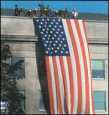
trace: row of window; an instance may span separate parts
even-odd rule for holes
[[[101,59],[94,59],[91,61],[92,69],[92,75],[93,79],[105,79],[105,60]],[[25,71],[24,62],[24,58],[22,57],[13,57],[11,61],[11,63],[14,67],[15,64],[17,68],[18,67],[14,72],[14,73],[18,80],[19,79],[21,78],[22,80],[25,76]],[[44,73],[42,69],[40,73]],[[40,75],[40,77],[43,77],[45,75]],[[42,66],[42,65],[41,61],[39,65]]]
[[[105,112],[106,110],[106,92],[104,91],[95,91],[93,92],[94,100],[94,105],[95,111],[101,111]],[[42,112],[47,110],[48,102],[48,98],[46,94],[46,96],[42,96],[41,92],[40,94],[39,92],[40,96],[39,94],[40,100],[39,98],[39,103],[38,108],[39,106],[38,110]],[[26,102],[25,104],[25,99],[24,97],[23,99],[21,105],[23,110],[25,111],[25,106]],[[21,93],[24,95],[22,96],[26,97],[26,95],[25,91],[21,91]]]
[[[92,75],[93,79],[105,79],[105,60],[101,59],[94,59],[91,61],[92,71]],[[13,75],[14,76],[18,77],[15,79],[21,79],[25,78],[25,62],[23,57],[13,57],[11,60],[11,64],[13,69],[15,65],[18,68],[14,68],[16,69],[12,71]],[[104,91],[94,91],[93,96],[94,94],[94,102],[95,110],[102,110],[106,111],[106,92]],[[44,101],[43,96],[44,98],[48,98],[41,95],[43,94],[40,95],[39,106],[39,111],[45,111],[46,109],[45,104],[47,103],[45,102]],[[42,73],[38,76],[40,76],[41,80],[43,80],[43,77],[45,73],[43,69],[41,69],[39,73]],[[22,100],[22,106],[24,110],[25,108],[25,100]],[[42,66],[43,63],[40,63],[43,61],[38,60],[41,62],[39,62],[39,66]],[[7,59],[7,63],[9,63],[8,61]]]
[[[106,92],[104,91],[95,91],[93,92],[94,100],[94,107],[95,111],[101,111],[105,112],[106,110]],[[41,94],[40,96],[39,105],[39,111],[45,111],[46,110],[43,102],[43,98]]]

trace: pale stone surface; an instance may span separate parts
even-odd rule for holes
[[[19,80],[18,83],[19,88],[26,91],[26,113],[29,114],[34,114],[47,113],[45,112],[40,112],[39,109],[39,104],[40,94],[41,86],[40,88],[39,78],[38,74],[36,57],[37,53],[36,52],[36,43],[34,42],[6,42],[10,45],[13,56],[20,57],[24,57],[25,61],[25,79]],[[30,36],[31,39],[31,36],[35,36],[33,21],[33,19],[31,18],[6,17],[2,17],[1,20],[1,34],[4,35],[19,35]],[[105,90],[106,92],[106,102],[108,102],[108,86],[107,88],[108,82],[108,49],[107,45],[99,44],[100,45],[92,44],[90,45],[89,46],[89,50],[91,55],[91,59],[105,59],[105,80],[93,80],[92,82],[93,90]],[[107,22],[102,22],[102,23],[98,21],[89,21],[86,23],[87,33],[87,37],[89,41],[103,42],[107,42],[108,41],[108,37],[107,35],[108,31],[107,26]],[[105,112],[101,112],[102,114],[108,113],[108,103],[106,103],[106,107],[107,111]],[[99,110],[97,113],[101,113],[100,112]],[[21,39],[19,36],[19,40]],[[28,38],[29,40],[29,37]]]
[[[33,23],[33,19],[23,18],[9,17],[5,17],[1,18],[1,26],[2,30],[1,28],[1,34],[6,35],[29,35],[34,36],[35,35]]]
[[[32,18],[20,17],[21,18],[17,17],[14,17],[2,16],[1,21],[1,34],[4,35],[24,35],[35,36],[35,31],[34,27],[33,20]],[[88,21],[84,24],[86,24],[86,28],[88,41],[101,42],[99,41],[103,42],[107,42],[108,40],[108,25],[107,23],[109,22],[93,21]]]

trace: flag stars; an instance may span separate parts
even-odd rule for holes
[[[38,25],[39,29],[39,33],[40,32],[42,36],[42,40],[45,48],[45,54],[48,55],[69,55],[69,49],[68,51],[66,36],[64,32],[63,26],[61,20],[62,19],[55,19],[45,18],[43,19],[39,19],[39,21],[37,22],[39,26]]]

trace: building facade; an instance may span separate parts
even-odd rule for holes
[[[41,46],[37,36],[35,32],[35,26],[34,28],[33,18],[26,17],[6,16],[2,16],[1,19],[1,39],[2,41],[10,46],[13,57],[12,62],[10,63],[14,64],[15,62],[22,61],[21,69],[22,70],[17,73],[22,73],[22,78],[19,79],[17,78],[19,90],[25,95],[25,100],[21,101],[23,102],[22,106],[27,114],[40,114],[49,113],[49,109],[47,81],[46,78],[43,54],[43,50]],[[86,23],[86,29],[87,39],[89,46],[89,50],[91,57],[92,73],[93,81],[92,79],[93,96],[94,94],[95,111],[96,113],[107,114],[108,112],[108,24],[107,20],[98,20],[93,18],[93,20],[91,19],[84,20]]]

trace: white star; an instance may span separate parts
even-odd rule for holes
[[[47,32],[49,29],[50,28],[47,28]]]
[[[54,27],[55,28],[57,28],[56,24]]]
[[[56,38],[52,37],[52,41],[53,40]]]
[[[51,27],[51,25],[48,26]]]
[[[59,37],[62,37],[61,33],[60,35],[59,33]]]
[[[60,40],[60,38],[57,38],[57,40]]]
[[[39,27],[40,28],[41,28],[40,24]]]
[[[53,19],[54,22],[57,20]]]
[[[40,24],[42,25],[44,23],[41,22]]]
[[[66,43],[65,45],[64,43],[64,47],[67,47]]]
[[[55,37],[58,35],[54,34],[54,38]]]
[[[57,30],[60,31],[59,27]]]
[[[48,54],[48,51],[46,51],[46,54]]]
[[[47,21],[49,21],[49,18],[47,18]]]
[[[47,47],[47,44],[44,44],[45,47]]]
[[[57,25],[60,23],[56,22]]]
[[[41,20],[44,21],[44,19]]]
[[[58,27],[62,28],[62,25],[61,25]]]
[[[41,34],[44,34],[42,31]]]
[[[53,31],[56,31],[54,30],[56,29],[52,28]]]
[[[53,31],[50,31],[50,33],[53,33]]]
[[[47,34],[46,34],[43,36],[47,37]]]
[[[64,51],[61,51],[61,55],[63,52]]]
[[[47,24],[47,22],[44,23]]]
[[[61,31],[61,34],[63,34],[63,31]]]
[[[56,48],[59,50],[59,47]]]
[[[62,19],[58,19],[59,23],[61,20]]]
[[[45,31],[44,27],[42,30]]]
[[[48,37],[52,36],[50,35],[49,33]]]
[[[53,25],[53,22],[51,22],[51,25]]]
[[[64,47],[62,47],[62,50],[64,50]]]
[[[55,53],[57,53],[57,50],[55,50]]]
[[[66,51],[66,54],[68,54],[68,51]]]
[[[59,44],[60,47],[63,45]]]
[[[60,32],[56,31],[57,34]]]
[[[52,50],[50,53],[53,54]]]
[[[54,46],[56,46],[55,42],[53,45]]]
[[[45,40],[45,38],[41,38],[44,40]]]
[[[57,39],[55,42],[58,43]]]
[[[36,22],[39,22],[39,20],[36,20]]]

